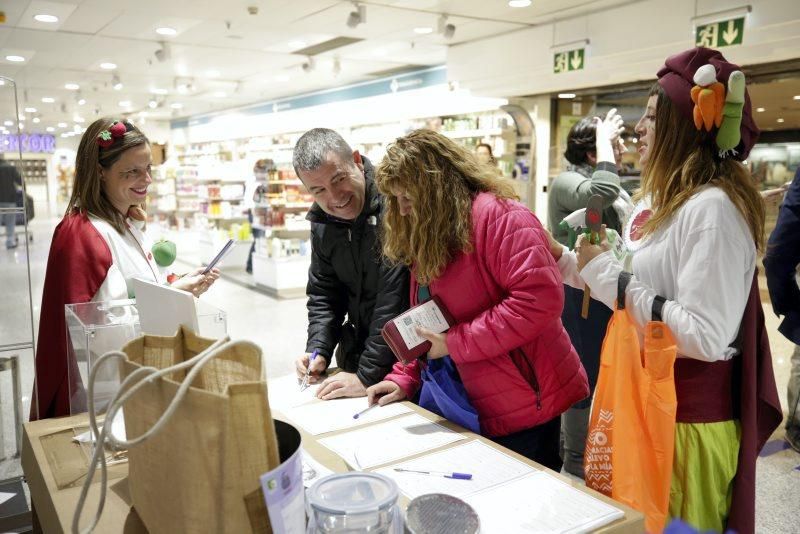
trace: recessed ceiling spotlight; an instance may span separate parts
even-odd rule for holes
[[[4,58],[8,61],[13,62],[24,62],[25,58],[21,56],[17,55],[8,55]]]
[[[153,94],[160,95],[164,95],[168,94],[168,90],[167,89],[159,88],[155,88],[150,90],[150,92]]]
[[[173,109],[182,109],[184,104],[176,102],[174,103],[173,103],[169,106]]]
[[[51,133],[55,131],[55,128],[51,126],[50,126],[46,128],[46,131]]]
[[[67,123],[63,122],[60,122],[56,125],[60,128],[64,128],[67,127]]]
[[[158,102],[154,100],[150,100],[148,103],[148,106],[152,109],[154,109],[158,107]]]
[[[516,8],[520,8],[527,7],[531,5],[531,0],[509,0],[508,4],[510,8],[511,7]]]
[[[765,110],[765,108],[763,107],[758,107],[757,109],[756,107],[756,112],[764,112]]]
[[[44,103],[54,103],[55,101],[55,99],[51,97],[44,97],[40,100]]]
[[[79,90],[80,88],[81,87],[77,84],[73,83],[66,83],[64,87],[68,90]]]
[[[12,126],[14,124],[13,121],[9,120],[5,120],[7,121],[4,121],[4,125],[7,126]]]
[[[117,64],[110,62],[104,62],[100,64],[100,67],[105,70],[113,70],[117,68]]]
[[[32,122],[37,124],[40,123],[40,118],[38,117],[34,117],[32,120]]]
[[[27,107],[23,110],[27,113],[36,113],[37,111],[37,109],[33,107]]]
[[[160,35],[167,36],[173,36],[177,35],[177,30],[173,28],[169,27],[158,27],[160,28],[156,28],[155,32]]]
[[[39,22],[48,23],[55,23],[59,20],[57,16],[46,14],[38,14],[34,16],[34,19]]]
[[[80,106],[82,106],[86,104],[86,99],[82,98],[80,98],[77,100],[77,104]]]
[[[576,94],[572,93],[559,93],[558,96],[558,98],[563,99],[572,99],[576,98]]]
[[[414,33],[422,35],[429,34],[433,32],[433,28],[429,27],[417,27],[413,29]]]
[[[795,95],[794,97],[793,95],[793,100],[800,100],[800,95]]]
[[[786,121],[782,118],[778,118],[777,121],[779,123],[783,123]]]
[[[84,123],[85,121],[85,119],[79,116],[74,116],[73,119],[75,123]]]

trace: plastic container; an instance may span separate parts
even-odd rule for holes
[[[364,533],[389,534],[402,533],[402,517],[397,503],[399,490],[395,482],[387,477],[373,473],[350,472],[342,474],[334,474],[321,479],[309,489],[307,497],[309,518],[308,533],[331,534],[347,534]]]

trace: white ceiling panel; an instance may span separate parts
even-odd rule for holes
[[[47,31],[56,31],[60,29],[68,19],[77,7],[77,3],[66,3],[38,0],[34,0],[29,3],[27,8],[23,13],[16,27],[36,29]],[[38,22],[34,17],[38,15],[49,15],[57,17],[57,22]]]

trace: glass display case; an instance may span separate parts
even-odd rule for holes
[[[89,375],[100,357],[110,351],[120,350],[126,343],[142,335],[138,312],[134,299],[105,302],[92,302],[65,306],[67,330],[68,364],[68,379],[70,399],[70,413],[73,415],[86,412],[88,408],[86,395]],[[227,334],[227,321],[225,312],[201,300],[196,300],[199,335],[215,339],[223,337]],[[117,390],[120,382],[117,365],[110,363],[97,371],[94,395],[95,413],[104,413],[106,406]]]

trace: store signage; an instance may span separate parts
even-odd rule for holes
[[[55,153],[55,136],[50,134],[23,134],[19,135],[13,134],[7,135],[0,135],[0,152],[20,152],[31,153]]]
[[[724,46],[740,45],[743,41],[744,27],[744,17],[734,19],[721,21],[696,26],[696,34],[695,45],[701,47],[717,48]]]
[[[554,72],[556,74],[570,71],[583,70],[585,62],[585,49],[583,48],[573,50],[560,52],[554,54]]]

